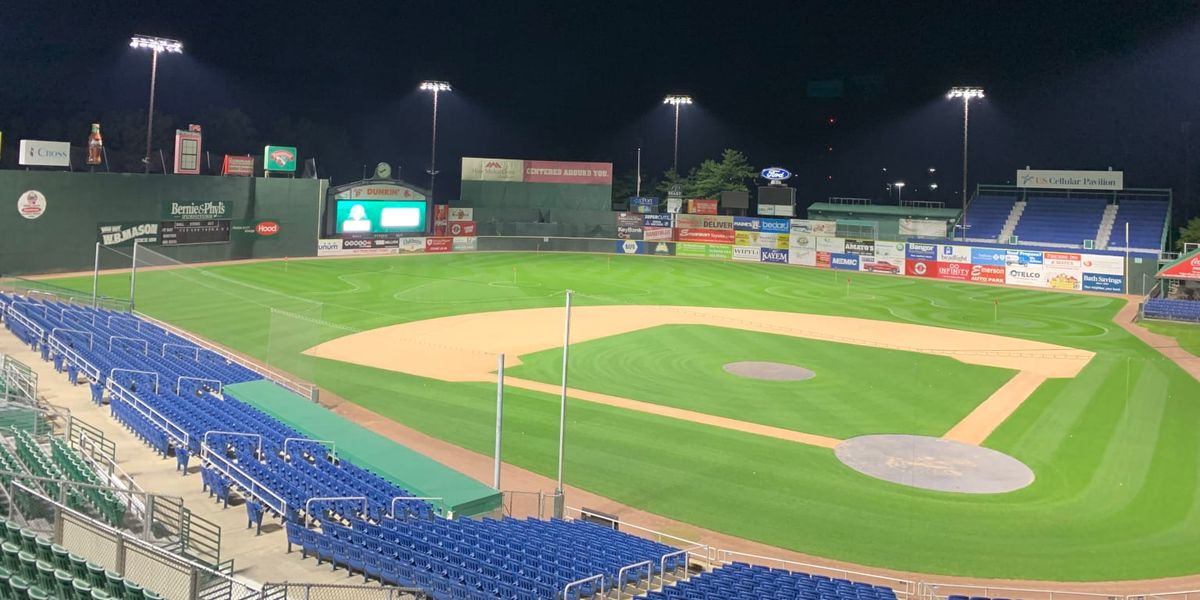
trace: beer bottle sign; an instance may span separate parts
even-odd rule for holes
[[[94,122],[91,127],[91,132],[88,138],[87,153],[87,157],[86,164],[91,165],[98,165],[102,164],[103,146],[102,138],[100,132],[100,125]]]

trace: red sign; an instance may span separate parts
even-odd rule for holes
[[[905,271],[906,275],[920,277],[937,277],[938,262],[927,260],[907,259],[905,265]]]
[[[1158,278],[1167,279],[1177,279],[1200,280],[1200,252],[1194,252],[1193,254],[1184,257],[1175,263],[1167,267],[1157,275]]]
[[[982,283],[1001,284],[1006,284],[1005,267],[993,265],[971,265],[970,281]]]
[[[469,237],[476,236],[477,227],[475,221],[450,221],[448,227],[449,235],[457,237]]]
[[[433,236],[447,236],[449,205],[434,205],[434,217]]]
[[[277,222],[271,221],[261,221],[255,227],[255,231],[257,235],[266,237],[276,235],[280,230],[280,226]]]
[[[732,230],[727,230],[696,228],[678,228],[676,231],[676,241],[709,243],[724,244],[733,244],[735,240],[735,232]]]
[[[971,277],[971,269],[972,265],[963,263],[941,262],[936,262],[936,277],[940,279],[944,279],[960,281],[969,281]]]
[[[714,199],[688,199],[688,213],[694,214],[713,215],[718,214],[718,205],[719,201]]]
[[[448,252],[452,252],[453,242],[453,238],[445,237],[431,237],[425,239],[425,252],[429,253]]]
[[[831,253],[826,251],[816,251],[816,259],[815,266],[822,268],[831,268]]]
[[[225,155],[222,168],[222,174],[228,176],[237,176],[250,177],[254,175],[254,158],[251,156],[241,156]]]
[[[612,185],[612,163],[525,160],[524,165],[524,183],[552,183],[606,185]]]

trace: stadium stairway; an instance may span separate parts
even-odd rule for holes
[[[0,331],[0,353],[11,355],[29,365],[39,374],[39,392],[48,403],[68,409],[74,415],[98,428],[116,444],[118,465],[149,492],[182,497],[186,506],[195,514],[220,526],[222,531],[222,558],[235,560],[236,576],[257,582],[280,581],[301,581],[313,583],[346,583],[346,573],[311,569],[311,563],[302,562],[298,555],[285,555],[286,540],[283,528],[275,524],[264,524],[261,536],[247,526],[247,514],[240,502],[235,502],[236,510],[225,509],[202,489],[197,465],[193,463],[186,477],[175,471],[175,460],[164,458],[111,418],[107,407],[98,406],[91,401],[87,386],[72,386],[61,373],[56,373],[52,364],[41,360],[39,355],[7,331]]]

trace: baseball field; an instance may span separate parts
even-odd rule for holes
[[[137,274],[137,310],[256,357],[400,423],[473,451],[492,453],[496,354],[506,353],[505,460],[544,475],[555,476],[564,290],[574,291],[565,469],[567,483],[665,517],[788,549],[873,566],[937,574],[1064,581],[1147,579],[1195,573],[1194,550],[1200,542],[1200,435],[1200,382],[1113,322],[1125,299],[819,270],[691,259],[570,254],[471,253],[326,260],[297,260],[150,270]],[[1028,466],[1035,476],[1028,486],[1008,493],[945,493],[874,479],[844,465],[832,450],[845,440],[869,434],[910,434],[949,439],[1002,452]],[[806,369],[808,377],[792,380],[734,374],[726,367],[749,360]],[[129,274],[103,276],[101,294],[128,297]],[[91,277],[54,282],[90,292]]]

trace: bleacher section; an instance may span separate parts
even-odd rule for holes
[[[1200,323],[1200,301],[1159,298],[1149,298],[1143,308],[1143,316],[1147,318]]]
[[[1124,201],[1118,205],[1108,247],[1124,247],[1125,243],[1124,233],[1125,223],[1129,223],[1129,248],[1158,250],[1162,248],[1164,230],[1169,208],[1169,202],[1155,200]]]
[[[1062,245],[1074,247],[1082,247],[1085,240],[1092,240],[1096,238],[1107,201],[1101,198],[1069,198],[1029,196],[1025,209],[1015,229],[1015,234],[1021,242],[1034,242],[1045,245]]]
[[[289,540],[323,559],[386,582],[425,588],[438,599],[465,598],[518,600],[559,597],[567,583],[588,577],[599,578],[578,590],[583,593],[612,589],[623,566],[650,561],[654,569],[631,570],[635,578],[650,577],[663,566],[682,570],[686,556],[665,545],[580,521],[452,520],[436,515],[434,507],[393,483],[336,455],[320,441],[302,439],[301,433],[235,397],[224,385],[263,379],[258,373],[149,322],[126,314],[0,294],[5,325],[75,382],[87,378],[95,403],[109,402],[112,416],[165,456],[173,454],[186,475],[189,456],[200,456],[202,485],[224,502],[234,493],[244,497],[251,522],[270,512],[286,522]],[[54,460],[22,441],[19,460],[59,476],[70,476],[72,459]]]
[[[966,237],[972,239],[996,241],[1018,198],[1012,196],[992,195],[980,194],[973,198],[966,213],[967,232]]]
[[[35,438],[24,430],[13,430],[16,457],[31,474],[40,477],[65,480],[97,486],[103,485],[98,476],[85,463],[84,459],[59,438],[49,437],[51,452],[49,457]],[[116,495],[107,490],[89,487],[74,488],[68,486],[66,500],[69,507],[79,509],[87,505],[99,513],[110,526],[122,527],[127,507]],[[53,482],[41,481],[36,484],[52,498],[60,498],[58,485]]]
[[[726,600],[731,598],[786,600],[896,600],[896,595],[891,588],[838,579],[734,562],[657,592],[652,592],[645,596],[646,600]]]

